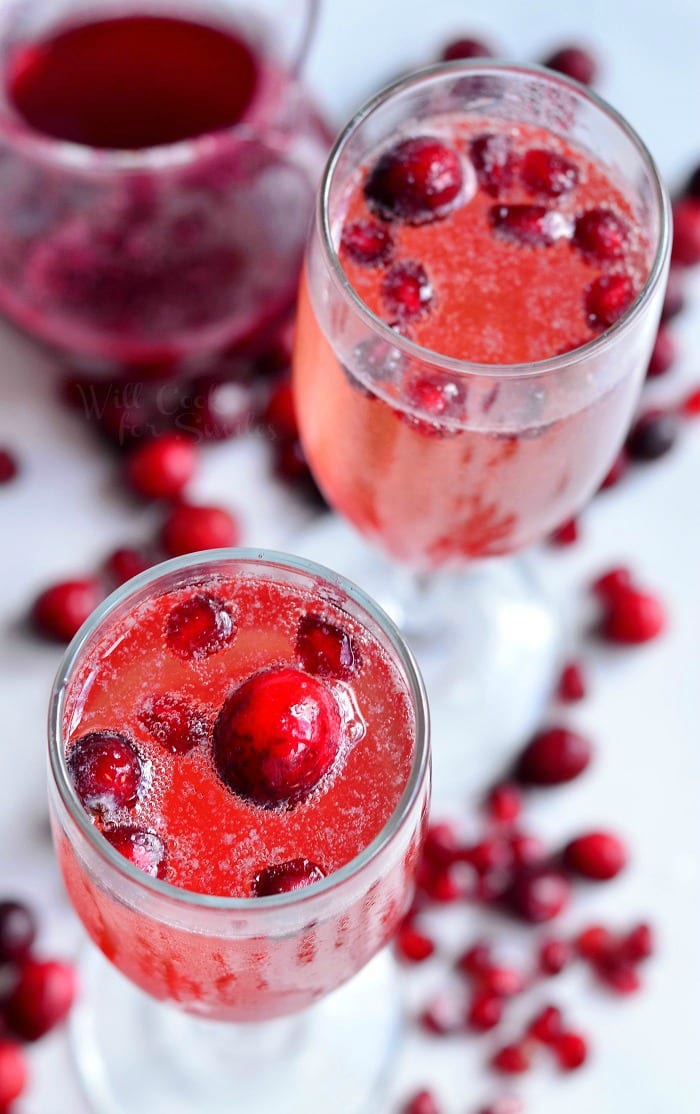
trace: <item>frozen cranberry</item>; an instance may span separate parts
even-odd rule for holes
[[[622,479],[628,470],[629,462],[627,455],[623,448],[618,454],[601,484],[599,490],[601,491],[609,489],[617,485]]]
[[[470,1004],[467,1016],[467,1022],[470,1028],[479,1032],[487,1032],[499,1025],[503,1015],[503,1001],[501,997],[487,991],[483,991],[476,994]]]
[[[467,37],[454,40],[445,46],[441,54],[441,61],[452,61],[494,57],[494,50],[481,39]]]
[[[104,836],[114,848],[135,867],[153,877],[164,879],[166,875],[167,859],[165,846],[161,838],[153,832],[133,827],[120,827],[103,831]]]
[[[620,259],[624,256],[628,243],[629,234],[627,225],[615,212],[606,208],[596,208],[585,211],[577,220],[574,229],[573,243],[588,255],[602,261],[608,261]]]
[[[0,485],[6,484],[13,480],[16,476],[18,471],[18,467],[16,459],[12,453],[6,449],[0,449]]]
[[[456,151],[441,140],[430,136],[415,136],[401,141],[383,154],[369,174],[364,189],[365,197],[370,207],[385,219],[397,218],[415,223],[435,219],[445,214],[459,196],[463,183],[462,163]]]
[[[523,155],[521,167],[521,177],[527,189],[534,193],[550,197],[557,197],[567,193],[577,186],[579,175],[577,167],[568,159],[554,151],[542,148],[532,148]]]
[[[403,1106],[401,1114],[440,1114],[441,1109],[435,1097],[430,1091],[423,1089],[411,1097]]]
[[[441,380],[434,376],[419,375],[410,379],[405,386],[405,398],[408,403],[423,415],[441,422],[445,420],[459,421],[464,418],[466,395],[463,385],[450,380]],[[414,415],[406,414],[406,418],[414,425],[418,425],[426,432],[445,432],[445,427],[422,421]]]
[[[519,780],[527,784],[546,786],[556,785],[571,781],[580,775],[590,764],[593,753],[592,745],[587,738],[564,727],[552,727],[537,734],[522,752],[517,765],[517,773]]]
[[[513,186],[519,167],[520,161],[512,146],[510,139],[506,135],[486,133],[472,139],[469,145],[469,154],[476,174],[479,187],[491,196],[497,198]]]
[[[181,400],[174,417],[174,424],[177,429],[197,440],[207,442],[219,442],[238,436],[253,427],[256,409],[254,397],[250,384],[246,379],[219,373],[200,377],[191,381]]]
[[[448,990],[435,995],[421,1013],[419,1018],[421,1026],[428,1032],[437,1036],[447,1036],[463,1031],[465,1026],[464,1003],[461,995]]]
[[[603,831],[594,831],[581,836],[569,842],[564,851],[563,859],[567,869],[588,879],[602,881],[611,880],[621,873],[627,864],[628,855],[624,843],[612,833]]]
[[[672,450],[678,437],[679,425],[677,417],[669,412],[653,411],[641,416],[632,427],[626,442],[626,450],[630,458],[638,462],[649,462],[657,460]]]
[[[541,942],[539,950],[539,968],[542,974],[549,976],[555,976],[561,973],[569,964],[572,957],[572,949],[569,943],[563,939],[550,938]]]
[[[669,272],[661,318],[663,322],[669,321],[681,313],[684,308],[686,299],[685,294],[685,276],[682,268],[672,266]]]
[[[492,1056],[491,1065],[498,1073],[511,1075],[527,1073],[531,1066],[531,1055],[527,1045],[514,1043],[502,1047]]]
[[[10,900],[0,902],[0,964],[7,962],[16,962],[24,958],[30,951],[36,937],[36,920],[30,909],[23,903]]]
[[[148,569],[152,563],[144,553],[136,549],[124,547],[116,550],[111,553],[105,562],[105,571],[110,580],[119,586]]]
[[[489,221],[495,232],[503,238],[523,246],[540,247],[552,245],[555,241],[568,233],[568,226],[565,218],[560,214],[541,205],[531,204],[515,204],[511,205],[494,205],[489,212]]]
[[[216,722],[214,733],[214,760],[221,779],[232,791],[265,807],[294,803],[307,796],[334,764],[341,742],[342,726],[339,708],[334,696],[322,681],[294,668],[271,668],[254,675],[236,689],[228,698]]]
[[[174,557],[205,550],[230,547],[237,544],[240,532],[238,524],[233,515],[223,508],[180,503],[172,508],[162,525],[160,537],[164,550],[169,556]]]
[[[219,651],[231,643],[237,632],[237,626],[234,613],[224,602],[209,595],[199,593],[175,605],[168,615],[165,626],[165,635],[168,647],[179,656],[186,659],[199,660]]]
[[[134,492],[146,498],[155,499],[175,499],[179,497],[193,477],[197,466],[197,449],[193,443],[177,434],[166,434],[131,449],[125,464],[125,475],[127,482]]]
[[[689,393],[682,402],[681,407],[682,413],[689,417],[696,417],[700,416],[700,388],[696,388]]]
[[[183,754],[206,743],[209,737],[209,725],[205,712],[181,694],[167,692],[147,698],[138,714],[139,721],[167,752]]]
[[[357,264],[371,266],[381,263],[386,262],[392,250],[393,244],[392,236],[386,226],[374,220],[366,220],[348,224],[343,229],[341,239],[341,249]]]
[[[598,576],[591,585],[591,590],[602,600],[607,601],[613,598],[620,592],[632,587],[633,580],[631,570],[625,566],[615,566]]]
[[[549,540],[551,544],[560,547],[566,547],[576,543],[579,538],[579,521],[575,518],[571,518],[565,522],[551,534]]]
[[[587,927],[578,934],[575,941],[575,948],[578,955],[583,959],[590,962],[598,962],[610,954],[615,947],[616,943],[615,937],[608,929],[601,925],[594,924]]]
[[[586,695],[586,681],[582,666],[577,661],[572,661],[565,664],[560,675],[557,692],[558,698],[563,702],[569,703],[581,701]]]
[[[493,965],[486,968],[479,976],[479,985],[484,992],[503,998],[510,998],[522,993],[526,986],[526,982],[522,974],[513,967]]]
[[[108,813],[120,808],[129,807],[136,802],[142,781],[142,765],[135,746],[124,734],[108,731],[99,731],[86,734],[71,744],[67,759],[68,769],[78,796],[86,809],[99,813]]]
[[[297,631],[295,648],[301,664],[306,671],[323,677],[332,677],[347,680],[355,674],[360,663],[360,656],[354,639],[340,627],[319,615],[311,613],[301,617]]]
[[[420,264],[409,260],[394,264],[386,273],[381,287],[382,297],[390,312],[401,318],[413,318],[424,312],[429,306],[433,296],[433,289],[425,268]]]
[[[479,941],[464,952],[457,962],[457,969],[472,977],[481,977],[486,971],[492,967],[493,959],[491,948],[487,943]]]
[[[285,442],[297,440],[299,435],[293,392],[290,378],[286,375],[274,385],[260,418],[260,424],[271,438]]]
[[[573,1031],[565,1031],[559,1035],[553,1043],[552,1047],[558,1063],[561,1069],[568,1072],[579,1069],[586,1061],[588,1057],[588,1048],[587,1043],[583,1036]]]
[[[664,374],[671,369],[676,360],[678,353],[678,348],[675,339],[669,329],[662,324],[657,333],[651,357],[647,369],[647,378],[654,378]]]
[[[672,258],[673,263],[682,266],[688,266],[700,263],[700,199],[693,197],[682,197],[673,204],[673,235]]]
[[[528,1035],[544,1045],[553,1045],[563,1033],[563,1015],[559,1008],[550,1005],[543,1008],[534,1018],[528,1027]]]
[[[60,582],[44,590],[34,602],[31,615],[34,628],[44,636],[60,642],[67,642],[71,640],[101,601],[103,593],[99,582],[93,578]]]
[[[326,876],[325,872],[316,864],[305,858],[299,858],[290,861],[272,865],[259,872],[253,880],[252,889],[254,896],[263,897],[298,891],[321,880]]]
[[[547,57],[543,64],[549,68],[561,73],[583,84],[588,85],[592,84],[596,78],[598,67],[596,62],[589,50],[578,46],[572,45],[562,47]]]
[[[611,274],[601,276],[592,282],[585,292],[585,309],[589,323],[593,328],[604,329],[611,326],[620,319],[635,299],[634,284],[629,276],[622,274]]]
[[[9,1114],[13,1104],[23,1093],[27,1085],[29,1073],[25,1053],[20,1044],[11,1040],[0,1039],[0,1110]]]
[[[651,957],[655,950],[655,941],[653,929],[647,922],[641,922],[635,926],[623,939],[621,946],[624,956],[632,963],[641,962]]]
[[[505,825],[512,824],[518,819],[522,810],[522,796],[518,787],[512,783],[506,782],[493,787],[486,800],[486,811],[489,818],[496,823]]]
[[[619,589],[609,601],[600,628],[600,633],[606,640],[622,644],[640,644],[653,640],[665,631],[667,624],[666,611],[661,601],[655,596],[632,587]]]
[[[547,922],[557,917],[569,904],[571,893],[570,883],[563,873],[553,867],[542,865],[523,870],[518,873],[506,893],[506,902],[509,910],[526,922],[536,924]]]
[[[435,951],[434,941],[428,936],[407,924],[400,929],[396,938],[396,946],[399,956],[408,963],[420,963],[431,957]]]
[[[5,1014],[12,1033],[26,1042],[38,1040],[65,1019],[74,1001],[77,990],[77,977],[73,967],[62,962],[27,959],[20,965],[17,980],[6,1001]]]

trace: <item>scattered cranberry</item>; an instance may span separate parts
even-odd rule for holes
[[[292,385],[289,377],[285,376],[275,384],[260,418],[260,422],[272,439],[284,442],[297,441],[299,434]]]
[[[595,208],[584,212],[576,221],[573,237],[573,243],[588,255],[602,261],[611,261],[623,258],[628,242],[629,234],[627,225],[616,213],[606,208]]]
[[[490,946],[484,942],[477,942],[464,952],[457,962],[457,969],[472,977],[480,977],[492,967],[493,959]]]
[[[484,992],[500,998],[509,998],[521,994],[525,988],[526,982],[522,974],[512,967],[494,965],[486,968],[479,976],[479,985]]]
[[[422,888],[432,902],[439,904],[448,904],[465,898],[470,895],[472,876],[470,869],[463,863],[459,862],[442,868],[434,868],[423,884]]]
[[[448,991],[443,991],[434,997],[420,1014],[420,1023],[423,1029],[436,1036],[449,1036],[463,1031],[465,1025],[464,1006],[461,996]]]
[[[166,875],[167,859],[165,845],[158,835],[153,832],[133,827],[121,827],[103,831],[104,836],[112,846],[116,850],[133,865],[140,870],[153,877],[164,879]]]
[[[23,903],[9,900],[0,902],[0,965],[7,962],[17,962],[23,959],[29,954],[36,935],[36,921],[30,909]]]
[[[573,660],[564,665],[558,684],[557,694],[560,701],[568,703],[578,702],[586,697],[586,679],[581,664]]]
[[[614,598],[618,593],[631,587],[633,580],[631,570],[625,566],[617,566],[608,570],[593,581],[591,588],[594,594],[604,601],[608,601]]]
[[[597,831],[588,833],[573,840],[565,847],[563,859],[567,869],[590,880],[607,881],[617,877],[627,865],[628,857],[625,845],[619,838],[610,832]]]
[[[25,1054],[19,1043],[11,1040],[0,1039],[0,1110],[9,1114],[13,1104],[24,1092],[28,1081],[28,1068]]]
[[[525,1108],[521,1099],[513,1095],[503,1096],[485,1107],[481,1108],[479,1114],[524,1114]]]
[[[606,986],[620,996],[628,996],[638,993],[642,986],[641,977],[632,965],[623,961],[608,959],[597,965],[596,970],[599,977]]]
[[[655,596],[632,587],[619,589],[608,601],[606,611],[600,626],[600,633],[606,640],[623,644],[640,644],[653,640],[665,631],[667,624],[666,611],[661,601]]]
[[[35,600],[32,610],[32,622],[37,631],[46,637],[62,642],[67,642],[71,640],[101,601],[103,595],[99,582],[93,578],[60,582],[44,590]]]
[[[416,1093],[402,1108],[402,1114],[440,1114],[440,1107],[433,1094],[429,1091],[424,1089]]]
[[[259,872],[253,880],[252,888],[254,896],[263,897],[298,891],[321,880],[326,876],[325,872],[316,864],[305,858],[299,858],[286,862],[272,865]]]
[[[618,454],[600,486],[600,491],[609,489],[617,485],[622,480],[628,469],[629,463],[628,456],[623,448]]]
[[[360,657],[354,640],[345,630],[316,614],[310,613],[302,617],[298,627],[295,648],[301,664],[306,671],[324,677],[331,677],[347,680],[354,675],[359,665]]]
[[[566,220],[561,215],[541,205],[529,204],[514,204],[512,205],[494,205],[488,213],[491,226],[497,234],[508,240],[525,246],[536,247],[550,246],[567,232]]]
[[[197,465],[197,449],[193,442],[177,434],[165,434],[131,449],[125,463],[125,475],[127,482],[135,493],[148,499],[177,499],[183,492],[195,473]]]
[[[647,378],[653,378],[664,374],[671,369],[677,358],[678,352],[678,347],[674,337],[668,328],[662,324],[658,330],[647,371]]]
[[[479,875],[486,875],[492,872],[505,871],[512,867],[512,852],[508,840],[500,835],[496,837],[483,839],[463,851],[463,856],[474,868]]]
[[[479,1032],[488,1032],[499,1025],[503,1015],[503,999],[496,994],[486,991],[481,991],[475,995],[470,1005],[467,1016],[467,1022],[470,1028]]]
[[[648,923],[642,922],[635,926],[624,938],[621,945],[623,954],[632,963],[642,962],[648,959],[655,953],[655,942],[653,929]]]
[[[593,84],[597,76],[598,66],[590,51],[578,46],[564,46],[546,58],[543,64],[547,67],[563,74],[585,85]]]
[[[550,536],[550,543],[560,547],[566,547],[575,543],[579,537],[579,524],[577,518],[571,518],[554,531]]]
[[[476,137],[470,142],[469,149],[470,158],[475,170],[479,187],[494,198],[499,197],[514,184],[519,165],[519,158],[514,151],[509,137],[499,134],[487,133]]]
[[[457,859],[459,848],[459,841],[454,827],[448,822],[432,823],[428,828],[423,849],[423,853],[425,857],[440,866],[449,866]]]
[[[415,136],[401,141],[383,154],[369,174],[365,186],[365,197],[369,206],[385,219],[397,218],[415,223],[432,220],[444,215],[459,196],[463,182],[463,173],[460,158],[456,151],[439,139],[431,136]]]
[[[392,250],[393,242],[390,232],[385,226],[377,221],[365,220],[349,224],[344,227],[341,238],[341,249],[356,263],[367,266],[371,266],[386,262]]]
[[[0,449],[0,486],[10,482],[16,477],[18,470],[18,466],[15,456],[8,450],[4,449]]]
[[[202,709],[180,694],[167,692],[147,698],[138,714],[139,721],[167,752],[184,754],[196,747],[204,745],[209,740],[209,723]]]
[[[519,817],[522,810],[522,796],[518,786],[512,783],[506,782],[493,787],[486,800],[486,811],[489,819],[498,824],[506,825],[513,824]]]
[[[620,319],[635,299],[634,285],[629,276],[622,274],[610,274],[598,277],[587,289],[585,295],[585,308],[589,323],[592,327],[603,329],[611,326]]]
[[[198,440],[206,442],[218,442],[230,439],[250,429],[254,423],[255,411],[254,398],[248,381],[239,377],[220,373],[197,377],[183,393],[173,421],[175,428]]]
[[[672,262],[681,266],[688,266],[700,263],[700,199],[693,197],[682,197],[673,204],[673,231]]]
[[[685,398],[681,406],[682,412],[689,417],[696,417],[700,416],[700,388],[695,388]]]
[[[11,1030],[14,1035],[25,1041],[37,1041],[67,1017],[77,992],[77,977],[73,967],[62,962],[27,959],[20,965],[18,972],[18,978],[6,1001],[5,1015]]]
[[[526,1044],[515,1044],[505,1045],[494,1054],[491,1060],[492,1067],[501,1074],[524,1074],[531,1068],[531,1054]]]
[[[414,928],[410,924],[406,924],[400,929],[396,938],[396,948],[401,958],[410,963],[420,963],[431,957],[435,951],[434,941],[428,936]]]
[[[586,1040],[578,1033],[571,1031],[567,1031],[560,1034],[552,1046],[556,1058],[561,1069],[568,1072],[579,1069],[586,1062],[588,1055],[588,1048]]]
[[[490,45],[479,39],[466,37],[452,41],[445,46],[441,55],[441,61],[452,61],[494,57],[494,52]]]
[[[394,264],[387,272],[382,283],[382,296],[390,312],[401,318],[410,318],[418,316],[429,306],[433,296],[432,286],[424,267],[420,264],[409,260]]]
[[[99,813],[109,813],[120,808],[130,807],[136,802],[142,781],[142,765],[135,746],[124,734],[108,731],[99,731],[86,734],[71,744],[67,757],[67,766],[76,791],[86,809]]]
[[[274,449],[274,472],[284,482],[294,486],[312,502],[318,509],[325,509],[327,506],[322,493],[316,484],[300,441],[296,440],[285,442],[276,442]]]
[[[105,571],[110,580],[119,586],[148,569],[152,563],[147,556],[138,550],[131,548],[120,548],[110,554],[105,563]]]
[[[165,626],[165,636],[168,647],[179,656],[188,659],[199,660],[219,651],[231,643],[237,632],[235,616],[229,607],[222,601],[211,596],[199,593],[174,606],[168,616]]]
[[[667,322],[681,313],[685,305],[685,276],[682,268],[672,266],[669,271],[661,318],[662,322]]]
[[[580,932],[575,941],[575,947],[578,955],[587,961],[597,963],[610,954],[616,943],[613,935],[608,929],[601,925],[593,924]]]
[[[543,941],[540,946],[539,953],[539,971],[546,976],[558,976],[569,964],[572,957],[572,947],[566,940],[551,938]]]
[[[235,518],[223,508],[180,503],[172,508],[163,524],[160,537],[164,550],[169,556],[174,557],[209,549],[226,548],[237,544],[239,537],[239,527]]]
[[[530,833],[524,832],[515,832],[509,836],[509,845],[511,852],[514,866],[519,867],[531,866],[542,861],[545,856],[544,844],[540,838]]]
[[[571,888],[568,880],[562,872],[550,866],[542,865],[523,870],[518,873],[506,893],[506,902],[509,910],[528,923],[537,924],[549,921],[557,917],[569,904],[571,893]]]
[[[517,764],[517,774],[520,781],[532,785],[549,786],[561,784],[575,779],[587,768],[591,761],[593,753],[592,745],[587,738],[564,727],[552,727],[537,734],[531,741],[522,753]]]
[[[550,1005],[545,1007],[537,1014],[528,1027],[528,1035],[542,1044],[552,1046],[561,1036],[563,1032],[563,1018],[561,1009]]]
[[[672,450],[676,442],[679,430],[678,418],[670,412],[652,411],[639,418],[632,427],[626,442],[626,449],[630,458],[637,462],[649,462],[657,460]]]
[[[561,155],[551,150],[540,148],[534,148],[527,151],[523,157],[521,168],[521,176],[525,185],[531,192],[549,197],[558,197],[567,193],[576,187],[579,175],[576,165]]]

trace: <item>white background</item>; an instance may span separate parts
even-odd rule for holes
[[[584,539],[575,549],[542,555],[543,570],[574,613],[584,581],[611,562],[630,561],[644,580],[662,592],[672,613],[672,632],[658,644],[622,655],[588,648],[593,694],[571,717],[598,741],[599,758],[594,771],[579,783],[540,802],[533,812],[536,828],[556,842],[585,824],[611,823],[628,835],[635,855],[626,878],[580,902],[571,926],[597,916],[622,924],[639,915],[652,916],[661,934],[660,957],[650,966],[647,992],[627,1002],[612,1001],[581,977],[564,978],[552,990],[553,999],[571,1004],[572,1018],[594,1035],[595,1053],[589,1069],[564,1082],[543,1068],[522,1088],[536,1114],[698,1114],[697,1040],[700,1029],[700,749],[698,745],[700,690],[700,422],[669,457],[598,500],[583,519]],[[9,332],[0,332],[0,443],[15,447],[23,460],[22,478],[0,492],[0,894],[25,895],[42,912],[42,950],[75,954],[81,934],[62,894],[47,834],[44,783],[45,706],[59,653],[23,634],[20,625],[28,604],[46,582],[93,569],[114,546],[148,537],[153,522],[120,495],[111,460],[74,418],[56,405],[50,365]],[[515,60],[535,60],[567,38],[588,40],[603,57],[605,74],[598,87],[640,130],[672,186],[700,159],[700,7],[695,0],[669,0],[664,4],[601,0],[525,3],[497,0],[478,6],[446,0],[326,0],[308,71],[312,85],[338,125],[368,93],[403,70],[431,59],[445,40],[457,33],[480,32]],[[252,438],[208,450],[194,496],[227,503],[243,516],[246,544],[288,548],[309,514],[271,479],[266,447]],[[394,1079],[396,1100],[418,1083],[434,1082],[449,1114],[471,1114],[495,1089],[483,1067],[489,1041],[430,1042],[411,1036]],[[59,1033],[32,1050],[33,1085],[20,1114],[82,1114],[86,1109],[73,1079],[64,1036]],[[700,284],[695,282],[694,305],[677,325],[684,352],[681,366],[654,389],[661,397],[677,398],[685,385],[700,379]],[[460,911],[449,926],[454,938],[469,943],[478,926],[473,913]],[[434,968],[408,980],[414,1000],[441,979]]]

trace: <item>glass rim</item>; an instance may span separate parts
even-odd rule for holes
[[[671,224],[669,195],[652,154],[637,132],[621,113],[588,87],[541,65],[512,63],[507,61],[456,60],[434,64],[403,76],[385,86],[361,105],[338,135],[329,154],[319,189],[316,218],[320,226],[322,247],[336,288],[351,307],[375,333],[406,356],[461,377],[535,378],[571,367],[603,352],[631,327],[643,311],[664,273],[670,250]],[[330,219],[330,196],[336,169],[347,144],[359,127],[380,110],[398,93],[447,76],[453,78],[471,75],[517,74],[543,79],[554,85],[561,85],[591,104],[611,120],[633,144],[650,174],[653,185],[655,206],[659,216],[658,242],[646,281],[634,301],[616,322],[585,344],[564,353],[538,360],[511,364],[486,364],[451,357],[422,346],[394,330],[374,313],[356,292],[343,270],[333,238]]]
[[[403,826],[417,800],[430,769],[430,717],[425,685],[414,655],[397,626],[381,607],[358,586],[340,574],[315,562],[280,551],[247,547],[231,547],[197,552],[163,562],[128,581],[113,592],[98,606],[74,637],[64,653],[52,686],[48,719],[49,761],[54,784],[71,818],[97,854],[132,883],[149,893],[190,908],[251,914],[257,910],[260,914],[312,902],[349,881],[375,859],[390,843]],[[240,898],[197,893],[153,877],[133,865],[111,845],[93,823],[75,791],[69,774],[64,750],[63,721],[66,693],[73,673],[87,644],[104,621],[128,599],[173,573],[217,563],[263,563],[270,567],[311,575],[340,590],[363,609],[388,637],[404,671],[414,709],[416,739],[412,767],[402,793],[388,820],[367,847],[342,867],[315,883],[294,892],[270,896]]]

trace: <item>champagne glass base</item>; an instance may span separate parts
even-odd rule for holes
[[[196,1018],[172,1006],[155,1001],[130,983],[90,944],[81,971],[84,992],[71,1020],[72,1047],[81,1081],[95,1114],[307,1114],[311,1111],[341,1111],[345,1114],[375,1114],[380,1110],[383,1089],[398,1046],[401,1024],[400,996],[394,962],[387,948],[351,981],[300,1015],[254,1024],[232,1024]]]
[[[461,805],[503,772],[515,746],[524,741],[538,726],[556,683],[564,645],[564,629],[561,615],[539,579],[531,557],[520,556],[476,562],[462,570],[418,576],[398,567],[371,545],[338,516],[328,515],[293,541],[295,550],[340,572],[363,588],[391,615],[411,645],[424,676],[430,701],[433,739],[433,800],[438,807]]]

